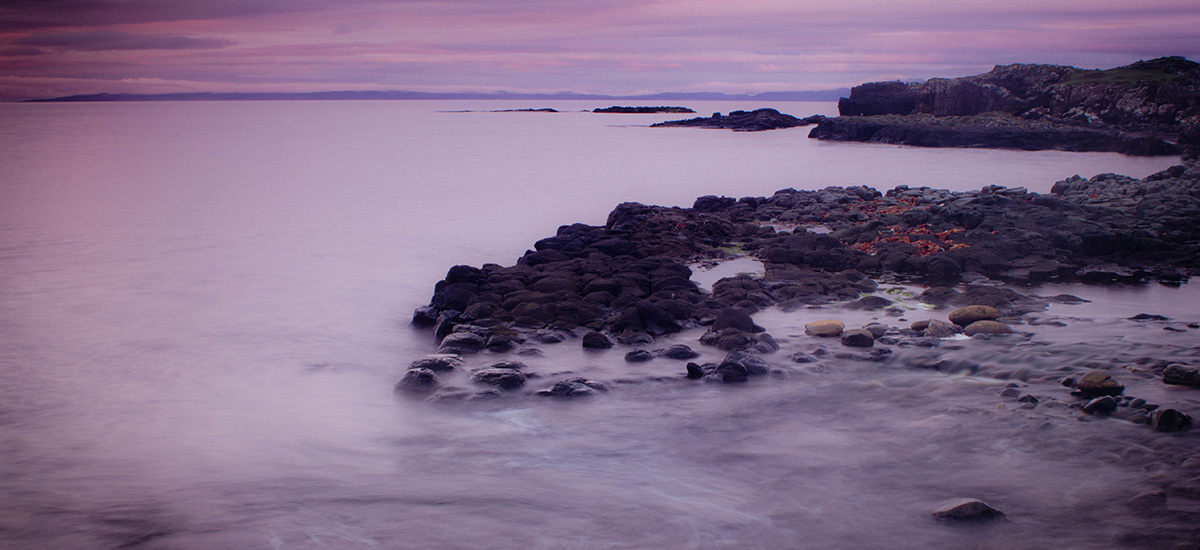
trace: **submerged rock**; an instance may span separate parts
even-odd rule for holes
[[[995,520],[1004,518],[1005,514],[978,499],[965,498],[948,502],[938,507],[932,511],[933,517],[940,520],[955,521],[982,521]]]
[[[432,369],[425,368],[416,368],[407,371],[397,382],[394,387],[394,391],[398,392],[419,393],[427,393],[436,390],[440,384],[439,379]]]
[[[863,329],[855,329],[846,331],[841,335],[841,343],[846,346],[855,347],[873,347],[875,338],[870,331]]]

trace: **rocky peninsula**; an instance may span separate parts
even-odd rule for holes
[[[591,111],[595,113],[640,114],[671,113],[696,113],[693,109],[675,106],[613,106],[606,108],[598,108]]]
[[[853,87],[849,97],[839,100],[839,117],[822,120],[809,136],[817,139],[890,143],[940,147],[988,147],[1030,150],[1109,151],[1142,155],[1169,155],[1200,144],[1200,64],[1180,57],[1166,57],[1105,70],[1086,70],[1068,66],[1023,64],[997,66],[989,73],[954,79],[935,78],[921,83],[875,82]]]

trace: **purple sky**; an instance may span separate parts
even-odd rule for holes
[[[1195,0],[1031,0],[976,2],[967,0],[445,0],[5,0],[0,5],[0,98],[13,99],[105,92],[401,90],[436,91],[567,91],[614,94],[672,91],[749,92],[828,89],[878,80],[961,76],[985,72],[996,64],[1027,62],[1105,68],[1166,55],[1180,55],[1200,61],[1200,3]]]

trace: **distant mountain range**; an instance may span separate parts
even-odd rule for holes
[[[534,94],[501,92],[483,93],[439,93],[404,91],[347,91],[296,93],[215,93],[211,92],[155,94],[114,94],[106,93],[27,100],[25,102],[116,102],[139,101],[244,101],[299,100],[576,100],[615,101],[623,100],[652,101],[670,100],[675,101],[751,100],[764,101],[836,101],[849,93],[848,87],[833,90],[776,92],[767,92],[756,94],[729,94],[710,92],[686,92],[615,96],[611,95],[564,93],[540,93]]]

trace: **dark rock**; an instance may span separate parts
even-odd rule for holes
[[[484,368],[487,369],[505,369],[519,371],[524,371],[527,367],[525,364],[518,361],[504,360],[488,363]]]
[[[741,351],[735,351],[728,354],[718,365],[718,371],[723,367],[733,365],[738,371],[744,371],[749,375],[764,375],[768,373],[770,369],[769,364],[759,356]]]
[[[960,499],[946,503],[933,510],[932,514],[934,518],[941,520],[956,521],[981,521],[1001,519],[1005,514],[980,500],[979,499]]]
[[[608,337],[601,333],[593,331],[584,335],[582,339],[582,346],[586,349],[607,349],[613,347],[613,343]]]
[[[800,119],[793,116],[781,113],[774,109],[759,109],[751,112],[739,111],[734,111],[725,116],[715,112],[713,117],[705,117],[683,120],[669,121],[653,124],[652,127],[695,127],[729,129],[737,131],[760,131],[804,126],[812,123],[811,119]]]
[[[478,371],[472,376],[472,381],[476,383],[495,386],[501,389],[509,390],[518,388],[522,386],[526,383],[527,377],[522,371],[505,368],[491,368]]]
[[[1190,416],[1184,413],[1174,409],[1159,409],[1150,413],[1149,418],[1149,423],[1156,431],[1163,432],[1177,432],[1186,431],[1190,429],[1192,425],[1192,420]]]
[[[937,320],[931,320],[926,323],[926,327],[922,332],[925,337],[936,338],[949,338],[954,336],[962,329],[952,324]]]
[[[750,316],[745,313],[733,308],[725,308],[717,316],[712,326],[712,330],[719,332],[729,328],[736,329],[746,333],[752,333],[765,332],[764,328],[755,324]]]
[[[583,378],[574,378],[558,382],[550,388],[536,392],[537,395],[562,399],[574,399],[594,396],[608,391],[608,386],[600,382]]]
[[[639,349],[628,352],[625,356],[625,362],[637,363],[650,361],[654,359],[655,355],[648,351]]]
[[[694,362],[690,362],[686,364],[686,375],[688,379],[699,379],[704,377],[704,373],[700,365]]]
[[[485,347],[486,343],[486,339],[478,334],[471,332],[455,332],[446,336],[442,341],[437,351],[438,354],[450,354],[465,355],[477,353]]]
[[[662,350],[657,350],[655,353],[663,357],[666,357],[671,359],[682,360],[692,359],[700,356],[700,354],[688,346],[681,344],[676,344]]]
[[[437,318],[440,311],[432,306],[423,306],[415,310],[411,321],[414,326],[421,327],[431,327],[435,326],[437,322]]]
[[[1172,364],[1167,366],[1163,372],[1163,382],[1167,384],[1176,385],[1182,385],[1194,387],[1200,387],[1200,368],[1187,366],[1179,364]]]
[[[808,363],[814,363],[820,361],[817,357],[805,352],[797,352],[789,356],[789,360],[795,363],[807,364]]]
[[[423,393],[428,393],[434,391],[441,384],[434,371],[427,368],[415,368],[407,371],[394,386],[394,392]]]
[[[1112,396],[1101,396],[1093,399],[1084,405],[1081,410],[1086,413],[1091,414],[1107,414],[1116,410],[1118,403]]]
[[[463,362],[458,355],[430,355],[414,361],[410,365],[409,369],[428,369],[432,371],[439,372],[455,370],[463,367]]]
[[[857,329],[844,332],[841,337],[841,343],[846,346],[855,347],[872,347],[874,344],[874,337],[869,331],[862,329]]]
[[[848,304],[842,307],[854,310],[870,310],[881,309],[892,304],[892,301],[879,296],[866,296]]]
[[[1170,319],[1164,316],[1155,314],[1140,313],[1136,315],[1129,318],[1129,320],[1140,321],[1146,321],[1150,320],[1157,321],[1166,321]]]

